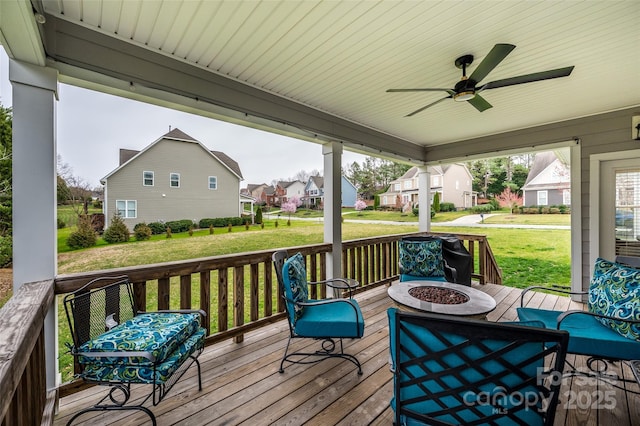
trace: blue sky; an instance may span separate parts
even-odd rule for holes
[[[166,133],[172,128],[178,128],[201,142],[210,149],[224,152],[239,163],[244,177],[241,188],[250,183],[270,183],[275,179],[285,179],[294,176],[300,171],[323,170],[323,159],[321,145],[164,108],[66,85],[60,83],[57,110],[57,137],[58,153],[72,169],[73,175],[81,178],[92,187],[99,185],[99,180],[117,167],[119,148],[140,150]],[[0,46],[0,102],[4,107],[11,106],[11,86],[8,80],[8,58]],[[361,163],[366,156],[345,151],[343,155],[343,165],[356,161]]]

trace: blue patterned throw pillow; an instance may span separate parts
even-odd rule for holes
[[[403,274],[418,276],[429,276],[440,277],[444,276],[444,272],[442,252],[442,242],[439,238],[425,241],[404,241],[402,239],[399,243],[399,256],[401,272]]]
[[[306,269],[304,257],[299,252],[286,261],[283,270],[283,277],[286,285],[285,290],[287,297],[293,300],[297,304],[294,304],[294,318],[297,320],[303,315],[303,307],[298,305],[297,303],[304,303],[308,301],[308,289]]]
[[[588,308],[590,312],[617,317],[629,320],[640,320],[640,270],[598,258],[595,263],[593,276],[589,290]],[[640,341],[640,325],[602,318],[597,318],[599,322],[627,338]]]

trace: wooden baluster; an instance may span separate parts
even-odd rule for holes
[[[244,266],[236,266],[233,273],[234,287],[234,327],[238,327],[244,324]],[[234,337],[234,341],[237,343],[241,343],[244,339],[243,333]]]
[[[267,317],[272,315],[273,311],[273,287],[274,283],[273,276],[272,264],[271,260],[267,260],[269,261],[264,262],[264,301],[264,316]],[[275,281],[277,282],[277,278]]]
[[[180,275],[180,309],[191,309],[191,274],[187,275]]]
[[[218,331],[224,331],[228,329],[228,270],[226,267],[218,269]]]
[[[206,313],[206,318],[203,319],[204,323],[202,325],[206,330],[206,334],[208,337],[211,333],[211,271],[204,271],[200,273],[200,309]]]
[[[157,302],[158,306],[158,310],[168,310],[170,307],[170,278],[167,277],[158,279],[158,298]]]
[[[258,320],[259,316],[259,265],[256,263],[250,265],[250,320],[254,321]]]

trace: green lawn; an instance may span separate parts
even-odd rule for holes
[[[190,237],[188,233],[174,234],[170,240],[163,235],[155,236],[149,241],[108,245],[102,241],[98,247],[83,250],[60,252],[58,258],[59,273],[81,272],[226,254],[318,243],[323,241],[323,224],[319,222],[293,221],[288,227],[285,220],[281,219],[277,228],[274,220],[267,221],[264,228],[252,225],[248,231],[244,226],[234,227],[230,234],[227,228],[216,228],[214,234],[210,235],[208,230],[197,231]],[[547,285],[554,284],[570,284],[570,230],[544,230],[442,227],[437,232],[486,234],[499,266],[503,269],[503,284],[520,288],[535,284]],[[417,231],[417,224],[397,225],[360,224],[345,222],[343,226],[343,239],[348,240],[383,235],[408,233]],[[59,330],[60,352],[60,366],[64,382],[72,378],[72,361],[62,345],[70,339],[68,328],[64,320],[65,316],[60,302],[59,306],[60,324]],[[195,305],[198,301],[198,279],[196,276],[192,284]],[[178,292],[177,278],[172,280],[172,292]],[[69,231],[65,229],[59,231],[59,241]],[[152,308],[156,302],[151,293],[148,302]],[[170,298],[177,301],[179,297],[175,294]],[[214,325],[217,319],[212,318]]]
[[[562,225],[569,226],[571,216],[568,214],[532,214],[534,215],[522,214],[515,215],[507,214],[501,214],[489,217],[484,219],[484,223],[491,224],[516,224],[539,225]]]

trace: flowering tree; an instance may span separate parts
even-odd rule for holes
[[[281,206],[282,211],[285,212],[289,214],[289,218],[287,224],[289,227],[290,225],[290,218],[291,214],[296,212],[298,206],[296,204],[295,200],[292,198],[291,200],[284,203]]]
[[[523,205],[522,197],[517,194],[516,192],[512,192],[510,188],[506,187],[501,194],[495,197],[501,207],[509,207],[511,210],[512,215],[516,207]]]
[[[367,205],[366,202],[360,199],[358,199],[355,203],[354,207],[356,211],[360,212],[357,214],[360,215],[361,215],[361,211],[365,209],[366,209]]]

